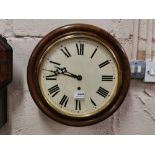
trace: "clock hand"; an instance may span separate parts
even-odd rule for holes
[[[43,70],[51,72],[55,72],[54,71],[45,69],[41,69]]]
[[[82,80],[82,76],[80,75],[76,75],[69,72],[67,72],[62,75],[64,75],[75,78],[80,81]]]
[[[76,79],[80,81],[81,79],[82,81],[82,76],[80,75],[76,75],[71,73],[67,71],[68,72],[64,73],[64,75],[69,76],[74,78],[78,78]]]
[[[82,78],[82,76],[78,75],[80,76],[75,75],[71,73],[67,72],[66,68],[63,68],[55,67],[58,68],[56,71],[44,69],[42,70],[48,71],[54,73],[55,76],[59,75],[58,74],[62,74],[70,77],[77,78],[79,80],[83,79]],[[58,71],[60,70],[61,70],[61,73]],[[59,69],[59,70],[58,70],[58,69]]]
[[[60,75],[60,73],[58,69],[54,71],[52,70],[44,69],[42,70],[48,71],[54,73],[54,74],[56,77],[59,73]]]
[[[68,70],[64,67],[62,68],[55,66],[57,69],[61,70],[61,73],[64,75],[75,78],[80,81],[81,79],[82,81],[82,76],[80,75],[76,75],[67,71]]]
[[[77,78],[77,75],[71,73],[67,71],[67,70],[64,66],[64,68],[57,67],[57,66],[55,67],[61,71],[61,74],[75,78]]]

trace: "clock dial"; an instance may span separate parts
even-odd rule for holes
[[[83,24],[72,24],[61,27],[47,34],[38,44],[33,51],[28,63],[27,74],[28,84],[31,95],[38,107],[48,116],[53,119],[66,125],[81,126],[92,125],[105,119],[114,113],[122,103],[128,91],[130,80],[130,68],[128,59],[123,49],[116,39],[112,37],[109,33],[100,28],[91,25]]]
[[[106,45],[95,39],[88,37],[81,37],[77,36],[72,38],[64,38],[59,40],[55,43],[50,45],[46,50],[42,56],[38,70],[39,87],[43,96],[49,105],[58,112],[68,116],[77,117],[86,117],[91,116],[107,108],[114,98],[120,85],[121,80],[119,74],[120,76],[120,69],[117,61],[111,49]]]

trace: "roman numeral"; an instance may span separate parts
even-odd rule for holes
[[[46,80],[56,80],[56,75],[48,75],[47,77],[46,75]]]
[[[53,61],[49,61],[49,62],[57,65],[61,65],[61,64]]]
[[[95,102],[90,98],[91,102],[94,106],[97,106]]]
[[[62,48],[61,49],[61,50],[67,58],[71,57],[71,55],[66,47]]]
[[[95,54],[97,50],[97,47],[92,54],[90,58],[92,59]]]
[[[110,63],[109,60],[106,60],[106,61],[100,64],[99,63],[99,68],[101,68],[109,64]]]
[[[76,103],[75,110],[81,110],[81,104],[80,100],[76,100]]]
[[[110,92],[105,89],[101,87],[99,87],[99,88],[96,93],[97,93],[105,98],[108,94]]]
[[[102,81],[113,81],[113,76],[111,75],[102,75]]]
[[[84,44],[82,43],[78,44],[76,44],[77,51],[78,55],[84,55]]]
[[[66,95],[64,95],[61,100],[59,104],[65,107],[66,107],[67,104],[69,99]]]
[[[55,85],[47,90],[50,92],[48,93],[52,94],[52,98],[53,97],[60,92],[60,89],[58,85],[59,84]]]

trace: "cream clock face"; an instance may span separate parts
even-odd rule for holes
[[[40,89],[43,96],[49,105],[53,108],[60,113],[68,116],[77,117],[85,117],[93,115],[99,112],[107,107],[111,102],[116,94],[119,87],[120,82],[119,75],[120,70],[117,61],[112,53],[112,50],[106,45],[101,44],[100,42],[94,39],[85,37],[74,37],[72,38],[65,38],[60,40],[48,47],[41,59],[40,64],[38,70],[38,76]]]

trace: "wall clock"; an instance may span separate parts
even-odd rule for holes
[[[13,54],[11,46],[7,43],[7,41],[4,37],[0,36],[0,127],[2,127],[7,121],[7,86],[12,80],[12,64]]]
[[[79,126],[84,126],[96,123],[105,119],[115,112],[122,103],[127,93],[130,80],[130,69],[128,59],[121,45],[107,32],[95,26],[84,24],[72,24],[56,29],[45,36],[38,44],[33,51],[29,61],[27,72],[29,89],[33,99],[39,108],[47,115],[51,118],[66,125]]]

